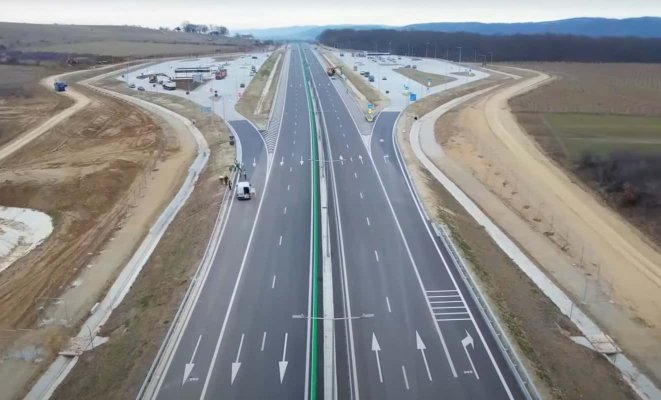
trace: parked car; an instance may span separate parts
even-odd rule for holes
[[[139,91],[145,91],[145,88],[142,86],[140,86],[136,89]]]
[[[388,77],[384,76],[383,75],[382,80],[387,80],[387,78]]]
[[[241,88],[245,88],[245,84],[244,83],[240,83],[239,87]]]
[[[129,83],[129,88],[133,89],[134,88],[137,86],[133,83],[131,83],[130,85]]]

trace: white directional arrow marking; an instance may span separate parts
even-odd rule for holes
[[[362,155],[358,154],[360,155],[358,157],[361,163],[362,165],[363,163],[363,159]]]
[[[252,166],[253,165],[254,168],[256,165],[256,160],[254,157],[253,162]]]
[[[383,383],[382,371],[380,361],[379,353],[381,350],[380,346],[376,337],[374,333],[373,334],[372,339],[371,350],[375,352],[376,359],[377,363],[380,382]]]
[[[239,362],[239,359],[241,351],[244,338],[244,334],[242,334],[235,362],[233,362],[231,368],[232,368],[231,373],[231,384],[233,384],[239,369],[241,365],[241,362]]]
[[[479,375],[475,368],[472,360],[468,351],[468,346],[471,346],[472,350],[474,350],[474,343],[473,339],[470,335],[466,329],[466,337],[461,340],[461,342],[464,348],[467,357],[471,366],[471,368],[476,378],[476,379],[480,380]]]
[[[283,379],[288,365],[288,361],[286,361],[286,355],[287,343],[288,333],[285,333],[284,343],[283,350],[282,361],[279,361],[279,371],[281,384],[283,381]]]
[[[432,379],[430,371],[425,352],[426,348],[425,344],[424,343],[419,335],[419,334],[416,330],[416,347],[421,353],[425,366],[428,377],[431,382],[433,380]]]
[[[284,157],[282,157],[280,163],[281,166],[283,166],[284,162]]]
[[[198,339],[191,357],[190,362],[185,365],[184,375],[183,378],[182,382],[182,386],[184,385],[193,369],[195,364],[193,362],[200,343],[202,335],[201,334],[198,338]]]
[[[383,158],[384,158],[384,162],[387,162],[388,158],[389,160],[389,155],[384,155]]]
[[[304,163],[302,156],[301,155],[300,161],[301,167]]]

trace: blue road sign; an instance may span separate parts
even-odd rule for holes
[[[410,93],[409,98],[409,99],[411,102],[415,102],[417,98],[416,93]]]

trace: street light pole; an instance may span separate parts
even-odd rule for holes
[[[463,62],[462,61],[462,48],[461,46],[457,46],[457,47],[459,50],[459,63]]]

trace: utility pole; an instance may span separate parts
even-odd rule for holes
[[[493,52],[489,52],[490,56],[490,64],[493,64]]]
[[[457,46],[457,47],[459,50],[459,63],[463,62],[462,61],[462,48],[461,46]]]
[[[392,43],[391,41],[387,42],[389,43],[389,53],[392,54]]]
[[[474,49],[474,54],[475,54],[474,58],[474,62],[477,63],[477,49]]]
[[[428,52],[429,44],[431,43],[427,42],[426,41],[425,52],[425,58],[428,58]]]
[[[445,58],[448,62],[449,60],[449,47],[447,47],[446,50],[446,58]]]
[[[435,43],[434,54],[434,58],[437,58],[437,43]]]

